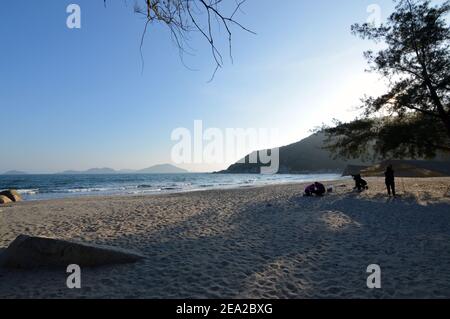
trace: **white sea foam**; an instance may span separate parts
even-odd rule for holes
[[[20,189],[16,191],[18,192],[18,193],[22,195],[34,195],[39,193],[39,189]]]

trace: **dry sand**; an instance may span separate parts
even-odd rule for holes
[[[304,185],[284,185],[157,196],[84,198],[21,203],[0,207],[0,249],[5,248],[20,234],[52,237],[104,244],[137,250],[146,255],[146,260],[137,264],[82,269],[82,289],[70,290],[65,286],[66,276],[65,269],[22,271],[0,270],[0,298],[259,298],[450,298],[450,178],[420,179],[405,179],[397,181],[400,198],[390,199],[385,196],[383,179],[370,178],[370,191],[362,194],[352,192],[353,181],[336,182],[336,192],[323,198],[302,198]],[[366,267],[371,264],[380,264],[382,271],[382,290],[369,290],[366,285]]]

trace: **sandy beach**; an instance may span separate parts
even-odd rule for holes
[[[0,269],[0,298],[450,298],[450,178],[406,179],[396,180],[400,198],[392,199],[386,197],[383,178],[368,178],[370,190],[361,194],[352,192],[353,180],[334,182],[336,192],[321,198],[302,198],[304,185],[283,185],[165,195],[125,197],[97,197],[25,202],[0,207],[0,249],[4,249],[20,234],[58,238],[115,246],[139,251],[146,256],[145,260],[134,264],[82,269],[82,289],[67,289],[65,269],[15,270]],[[371,290],[366,287],[367,267],[370,263],[380,265],[382,272],[382,289]]]

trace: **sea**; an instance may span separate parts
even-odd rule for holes
[[[164,194],[218,189],[241,188],[278,184],[301,183],[320,181],[335,181],[343,178],[338,174],[316,174],[294,175],[263,175],[229,174],[189,173],[191,174],[143,174],[79,175],[64,175],[60,174],[38,175],[0,175],[0,190],[15,189],[20,193],[23,199],[27,201],[79,197],[85,196],[136,195]]]

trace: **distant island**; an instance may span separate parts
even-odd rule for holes
[[[97,175],[120,174],[185,174],[190,172],[173,165],[169,164],[159,164],[161,165],[156,165],[146,168],[138,170],[126,169],[117,170],[110,168],[93,168],[86,170],[81,171],[77,170],[68,170],[56,173],[56,175]],[[6,175],[10,176],[21,175],[28,175],[29,173],[22,171],[15,170],[11,170],[0,174],[1,175]]]
[[[151,167],[136,171],[136,173],[143,174],[176,174],[189,173],[189,171],[180,168],[170,164],[162,164],[160,165],[156,165]]]
[[[119,174],[178,174],[189,173],[189,171],[180,168],[170,164],[160,164],[162,165],[157,165],[146,168],[139,170],[130,170],[126,169],[120,170],[115,170],[111,168],[93,168],[83,171],[69,170],[57,173],[61,175],[79,175],[83,174],[94,175]]]
[[[116,170],[109,168],[93,168],[83,171],[68,170],[56,174],[65,174],[69,175],[82,174],[116,174],[117,172]]]
[[[27,175],[27,173],[22,171],[12,170],[10,171],[8,171],[2,174],[3,175]]]

